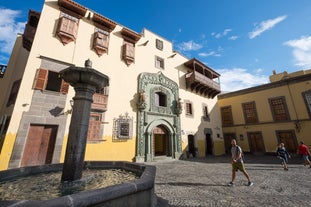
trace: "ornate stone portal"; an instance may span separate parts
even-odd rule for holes
[[[154,146],[155,142],[154,137],[153,130],[159,126],[166,129],[169,142],[169,155],[178,160],[182,154],[181,139],[180,115],[182,109],[179,97],[179,89],[177,83],[164,76],[161,72],[157,73],[141,73],[139,79],[139,89],[138,87],[139,99],[137,105],[138,109],[137,118],[137,139],[136,162],[153,161],[155,154]]]

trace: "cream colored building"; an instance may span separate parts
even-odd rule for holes
[[[93,68],[109,77],[110,85],[94,95],[89,128],[85,160],[124,160],[138,162],[153,161],[160,157],[167,157],[175,159],[185,158],[196,152],[199,157],[224,154],[224,144],[216,95],[220,93],[219,74],[195,58],[190,60],[174,50],[172,43],[146,29],[138,33],[70,0],[46,0],[41,12],[30,11],[24,34],[18,36],[4,76],[0,79],[0,85],[4,95],[0,96],[1,138],[0,170],[24,166],[63,162],[71,117],[71,107],[75,93],[73,88],[59,78],[59,72],[70,66],[83,67],[86,60],[91,60]]]
[[[225,146],[227,153],[230,146],[231,139],[235,138],[238,142],[245,150],[254,154],[275,153],[278,143],[284,142],[286,147],[291,153],[295,154],[300,141],[304,141],[307,146],[311,147],[311,89],[311,70],[303,70],[288,74],[286,71],[278,74],[274,71],[270,78],[270,83],[238,91],[218,95],[218,102],[221,112]]]

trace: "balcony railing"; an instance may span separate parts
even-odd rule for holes
[[[191,90],[202,95],[207,96],[213,98],[218,94],[221,92],[220,89],[220,84],[207,77],[200,73],[195,71],[192,72],[185,75],[186,82],[186,88]]]
[[[103,112],[107,111],[108,99],[108,95],[98,94],[100,93],[95,93],[93,96],[93,102],[90,109],[99,111]]]

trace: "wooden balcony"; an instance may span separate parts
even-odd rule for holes
[[[98,94],[100,93],[95,93],[93,96],[93,102],[91,106],[91,109],[96,111],[103,112],[107,111],[108,99],[108,95]]]
[[[198,72],[194,71],[193,72],[186,74],[186,88],[191,90],[202,95],[207,96],[211,98],[213,98],[222,91],[220,89],[220,84],[209,78]]]

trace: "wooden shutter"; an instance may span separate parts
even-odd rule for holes
[[[62,80],[60,91],[62,94],[67,94],[69,89],[69,83],[65,82],[67,81]]]
[[[37,70],[34,83],[34,87],[32,88],[39,90],[43,90],[47,87],[46,86],[48,79],[48,70],[40,68],[40,69]]]

